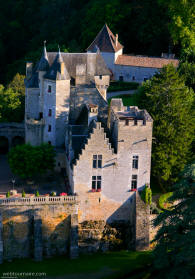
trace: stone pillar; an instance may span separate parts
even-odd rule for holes
[[[71,216],[71,220],[70,237],[70,258],[73,259],[78,258],[79,253],[78,250],[78,214],[72,214]]]
[[[2,217],[0,212],[0,264],[4,263],[3,262],[3,241],[2,232],[3,230]]]
[[[135,250],[137,251],[141,251],[149,248],[149,234],[150,222],[149,218],[150,214],[150,210],[149,205],[146,205],[142,200],[140,196],[139,192],[137,192],[135,198],[135,231],[134,229],[135,236],[134,241],[135,239]]]
[[[34,219],[34,257],[35,261],[41,261],[43,256],[43,252],[42,235],[42,221],[40,216],[36,213],[35,212]]]

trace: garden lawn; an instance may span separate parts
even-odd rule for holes
[[[120,275],[121,276],[133,271],[137,270],[142,269],[151,262],[151,252],[145,251],[147,252],[118,251],[120,252],[114,252],[100,253],[92,255],[82,255],[79,259],[71,260],[66,257],[57,257],[49,259],[46,259],[41,262],[35,262],[31,259],[18,259],[11,262],[4,262],[0,267],[0,278],[4,272],[43,272],[47,274],[46,278],[54,276],[63,276],[68,275],[70,276],[75,274],[76,278],[83,278],[83,275],[89,274],[93,274],[93,278],[116,278]],[[106,277],[104,272],[104,271],[109,271]],[[97,277],[94,275],[97,273]]]
[[[108,103],[110,104],[112,98],[122,98],[123,101],[123,105],[126,106],[138,106],[139,108],[139,102],[140,104],[139,100],[140,96],[139,98],[139,94],[135,93],[134,94],[128,95],[123,95],[115,96],[111,98],[108,99]]]

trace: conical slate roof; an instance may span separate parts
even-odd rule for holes
[[[70,76],[68,72],[60,51],[59,51],[55,58],[55,59],[51,66],[49,70],[46,74],[45,77],[46,78],[54,80],[70,80]],[[63,74],[61,71],[61,64],[64,64],[63,67]]]
[[[38,61],[37,71],[47,71],[49,67],[48,58],[46,47],[44,45],[43,53],[41,58],[39,62]]]
[[[94,52],[98,51],[97,50],[98,47],[101,52],[116,52],[120,50],[120,49],[124,47],[118,42],[116,44],[116,38],[107,25],[106,23],[98,34],[95,39],[87,49],[87,51]]]

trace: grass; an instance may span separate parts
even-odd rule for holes
[[[43,272],[47,274],[47,276],[60,276],[74,274],[78,274],[77,279],[81,274],[98,273],[102,271],[102,276],[97,278],[118,278],[116,276],[120,274],[120,276],[139,269],[143,268],[151,262],[151,252],[146,251],[146,252],[121,251],[115,252],[100,253],[92,255],[82,255],[79,259],[71,260],[65,256],[46,259],[39,263],[35,262],[31,259],[19,259],[15,260],[11,263],[5,262],[1,265],[0,272],[0,278],[4,272]],[[104,270],[108,270],[110,275],[105,277]]]
[[[139,108],[140,102],[140,98],[139,94],[135,93],[136,94],[126,95],[115,96],[113,97],[108,99],[108,103],[110,104],[112,98],[122,98],[123,102],[123,105],[126,106],[138,106]]]

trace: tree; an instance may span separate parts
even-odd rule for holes
[[[30,178],[38,174],[42,174],[46,172],[47,170],[51,170],[54,168],[55,160],[54,158],[55,156],[54,148],[51,145],[47,144],[43,144],[39,146],[32,146],[29,144],[25,144],[23,145],[19,145],[11,149],[8,155],[8,161],[11,169],[14,174],[19,176],[22,178]]]
[[[11,88],[5,89],[3,85],[0,85],[0,122],[19,122],[23,120],[24,118],[24,111],[21,106],[21,103],[20,94],[14,92]]]
[[[21,95],[22,96],[26,95],[25,94],[25,87],[24,82],[25,76],[18,73],[14,76],[14,77],[12,81],[9,83],[8,88],[10,88],[16,93]]]
[[[186,163],[190,158],[190,150],[194,132],[194,122],[193,118],[194,112],[192,108],[194,100],[194,92],[186,86],[183,79],[172,65],[169,65],[165,67],[150,80],[144,83],[140,90],[140,94],[142,97],[141,105],[150,113],[154,121],[153,126],[153,137],[155,138],[153,142],[152,161],[152,176],[156,179],[163,190],[168,189],[177,179],[178,173],[182,171]]]
[[[170,32],[174,43],[180,43],[182,47],[183,50],[193,50],[195,47],[195,1],[193,0],[158,0],[162,5],[166,7],[170,18],[169,27]]]
[[[157,244],[153,252],[154,260],[155,278],[173,278],[187,279],[194,278],[195,270],[195,222],[194,224],[195,216],[195,162],[186,167],[180,178],[179,182],[175,185],[173,194],[170,200],[175,202],[175,204],[172,208],[172,210],[166,210],[157,217],[154,221],[154,225],[160,227],[154,240]]]

